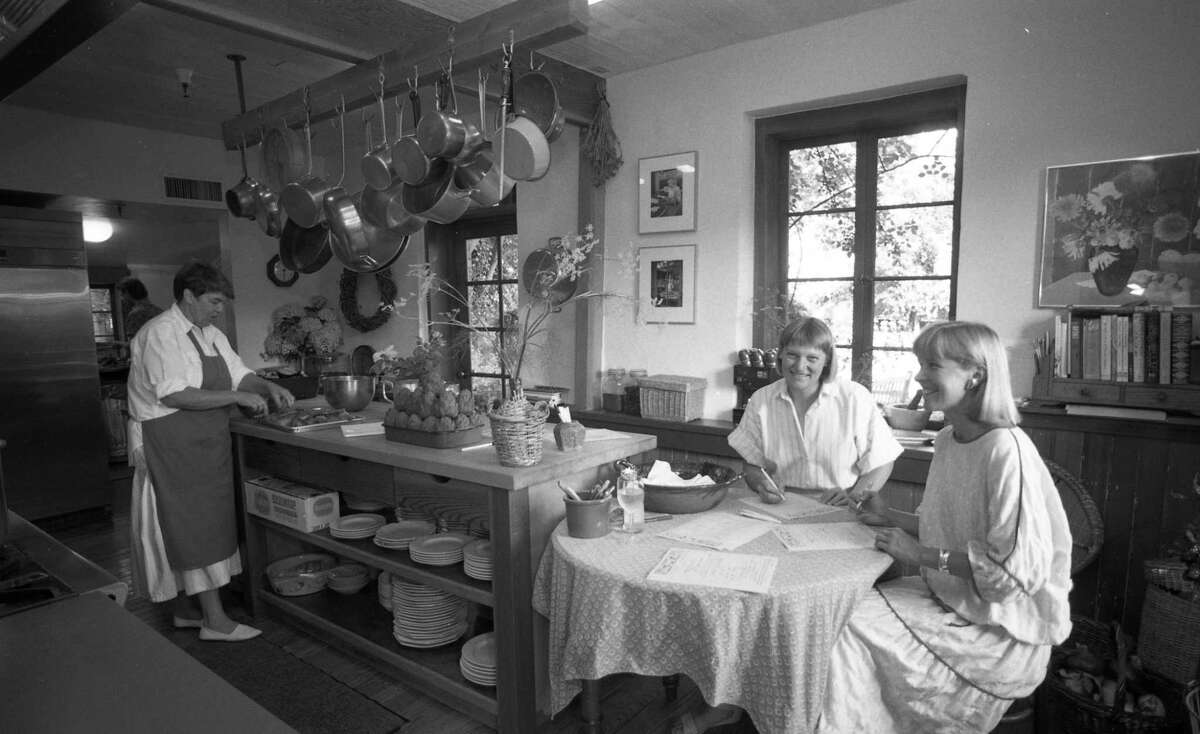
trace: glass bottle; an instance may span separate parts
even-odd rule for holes
[[[643,369],[630,369],[626,377],[623,381],[624,399],[623,412],[627,414],[640,417],[641,413],[640,408],[640,394],[639,379],[647,376],[647,370]]]
[[[616,496],[618,504],[623,512],[623,520],[621,530],[630,533],[639,533],[643,530],[645,521],[644,508],[644,489],[636,468],[628,467],[621,470],[618,480]]]
[[[621,412],[624,390],[621,383],[625,376],[625,370],[621,368],[609,368],[602,386],[602,409],[611,412]]]

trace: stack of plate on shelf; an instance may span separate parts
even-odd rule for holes
[[[381,526],[375,533],[374,543],[381,548],[406,550],[414,539],[433,534],[435,525],[425,520],[402,520],[397,522]]]
[[[409,546],[409,552],[412,560],[418,563],[434,566],[445,566],[452,565],[462,562],[464,557],[463,550],[466,544],[472,540],[471,536],[461,533],[444,533],[442,534],[428,535],[412,540]]]
[[[392,594],[392,575],[386,572],[381,572],[377,581],[377,597],[381,606],[390,611],[393,607]]]
[[[357,513],[369,513],[382,514],[391,507],[387,504],[379,501],[359,497],[355,495],[343,492],[341,496],[343,506]]]
[[[384,525],[385,521],[384,517],[377,514],[364,513],[342,516],[332,521],[330,525],[330,534],[335,538],[352,540],[373,537],[378,529]]]
[[[339,593],[348,595],[356,593],[365,587],[371,580],[366,566],[358,563],[347,563],[333,567],[328,574],[327,588]]]
[[[476,539],[466,545],[463,550],[463,559],[464,571],[467,576],[479,580],[488,581],[493,578],[492,549],[490,540]]]
[[[442,517],[438,517],[436,522],[439,533],[469,533],[469,523],[464,520]]]
[[[489,632],[473,637],[463,646],[459,662],[460,670],[467,680],[480,686],[496,686],[496,663],[495,632]]]
[[[432,522],[428,514],[421,511],[401,506],[397,506],[394,511],[397,520],[418,520]]]
[[[468,626],[467,613],[468,607],[465,600],[443,591],[424,585],[405,581],[394,577],[392,583],[393,636],[401,645],[417,648],[433,648],[453,642],[463,635]]]

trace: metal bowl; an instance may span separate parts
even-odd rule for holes
[[[645,482],[645,478],[654,463],[653,462],[637,465],[639,475],[643,480],[644,496],[644,507],[646,511],[673,514],[689,514],[703,512],[717,506],[726,496],[730,485],[741,478],[741,474],[728,467],[711,462],[695,463],[684,463],[672,462],[672,470],[685,479],[698,475],[706,475],[712,478],[716,484],[700,486],[674,486],[656,485]]]
[[[322,392],[326,401],[331,407],[351,411],[359,411],[365,408],[373,398],[375,390],[375,376],[327,375],[321,378],[321,384]]]

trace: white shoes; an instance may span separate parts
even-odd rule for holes
[[[201,625],[195,625],[200,627],[199,639],[207,641],[239,642],[249,640],[260,635],[262,631],[249,625],[239,624],[230,632],[224,633],[210,629]]]

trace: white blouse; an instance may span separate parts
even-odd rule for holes
[[[870,392],[859,383],[834,379],[822,383],[816,400],[806,413],[801,424],[783,378],[756,391],[749,400],[742,418],[728,439],[729,444],[749,463],[762,466],[767,458],[778,466],[773,477],[779,485],[811,490],[850,489],[860,476],[897,458],[903,450],[884,420]]]
[[[973,575],[971,580],[923,568],[924,579],[938,598],[961,616],[975,623],[1001,626],[1019,641],[1037,644],[1063,643],[1071,628],[1068,598],[1072,543],[1067,519],[1054,481],[1029,437],[1019,429],[994,429],[966,444],[955,439],[949,426],[938,435],[921,506],[919,524],[920,544],[968,553]]]
[[[198,329],[174,303],[171,308],[147,322],[136,334],[131,344],[131,366],[127,386],[130,418],[129,429],[129,453],[132,458],[135,448],[142,446],[140,422],[172,414],[177,410],[162,403],[160,399],[189,387],[200,388],[204,374],[200,357],[187,333],[194,332],[207,356],[221,355],[229,369],[234,390],[251,371],[232,348],[223,332],[212,324]]]

